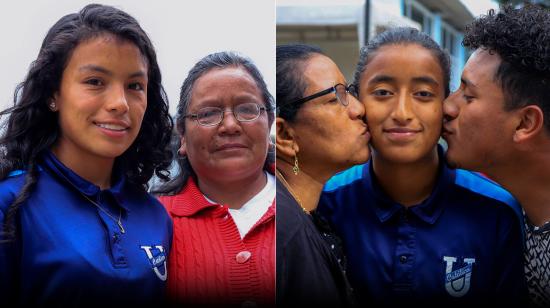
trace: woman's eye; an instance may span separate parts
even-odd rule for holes
[[[133,83],[129,85],[129,89],[140,91],[144,90],[144,88],[141,83]]]
[[[331,99],[330,98],[329,103],[337,103],[338,101],[339,100],[335,97]]]
[[[102,86],[103,84],[103,83],[100,79],[94,78],[92,78],[87,80],[86,79],[85,83],[93,86]]]
[[[207,118],[215,117],[219,115],[219,114],[223,112],[220,109],[216,108],[205,108],[207,109],[199,110],[197,113],[197,117],[202,119]]]
[[[390,91],[383,89],[378,89],[380,90],[376,90],[371,93],[375,96],[390,96],[392,93]]]

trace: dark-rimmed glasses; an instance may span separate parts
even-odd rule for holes
[[[334,92],[339,102],[344,106],[348,106],[349,102],[347,97],[347,93],[354,95],[356,87],[352,84],[346,86],[346,85],[339,83],[331,87],[321,91],[300,99],[294,101],[287,104],[297,105],[301,104],[314,99]],[[283,103],[283,105],[288,105],[284,103]]]
[[[243,103],[238,105],[234,106],[229,110],[216,107],[206,107],[199,109],[196,113],[183,116],[185,118],[190,118],[196,120],[199,125],[204,126],[215,126],[220,124],[223,120],[224,116],[226,112],[232,112],[236,120],[240,122],[250,122],[255,120],[259,118],[261,112],[266,110],[266,106],[261,106],[256,103]]]

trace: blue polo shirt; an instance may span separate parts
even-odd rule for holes
[[[523,269],[523,245],[519,205],[507,191],[481,175],[467,171],[449,169],[444,163],[440,163],[436,186],[429,198],[420,204],[407,208],[389,198],[377,182],[370,162],[344,171],[331,178],[325,186],[318,209],[333,225],[337,233],[342,237],[348,261],[348,275],[361,303],[392,304],[418,302],[456,304],[474,302],[511,302],[524,300],[526,293]]]
[[[172,223],[163,206],[152,196],[127,182],[122,175],[115,177],[114,185],[109,189],[103,190],[82,178],[62,164],[52,153],[45,153],[39,167],[39,177],[35,188],[19,209],[16,219],[18,226],[17,241],[8,243],[0,243],[0,302],[7,307],[8,303],[26,306],[85,306],[97,304],[110,307],[116,304],[158,304],[163,300],[167,275],[166,264],[172,237]],[[0,228],[4,221],[7,209],[22,188],[25,176],[25,172],[12,172],[8,178],[0,182]],[[114,220],[82,196],[85,195],[96,202],[111,215]],[[126,233],[122,233],[116,221],[120,215]]]

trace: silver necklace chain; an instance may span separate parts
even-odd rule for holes
[[[84,194],[82,193],[81,193],[83,197],[87,199],[90,203],[94,204],[96,207],[102,211],[111,218],[111,219],[117,223],[119,227],[122,234],[126,233],[125,232],[125,230],[122,224],[121,219],[122,212],[120,208],[119,209],[119,215],[118,220],[115,218],[102,207],[97,203]]]

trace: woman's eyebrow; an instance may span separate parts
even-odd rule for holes
[[[388,82],[390,83],[395,81],[396,80],[394,77],[387,75],[376,75],[370,80],[369,80],[368,84],[374,84],[379,83]]]
[[[433,78],[428,76],[420,76],[418,77],[413,77],[413,79],[412,79],[414,83],[425,83],[432,84],[436,86],[439,86],[439,84],[436,79]]]
[[[102,73],[106,75],[112,76],[113,72],[101,66],[93,64],[88,64],[82,66],[78,68],[78,71],[90,71]],[[146,72],[142,70],[139,70],[129,75],[130,78],[141,77],[143,77],[147,76]]]

